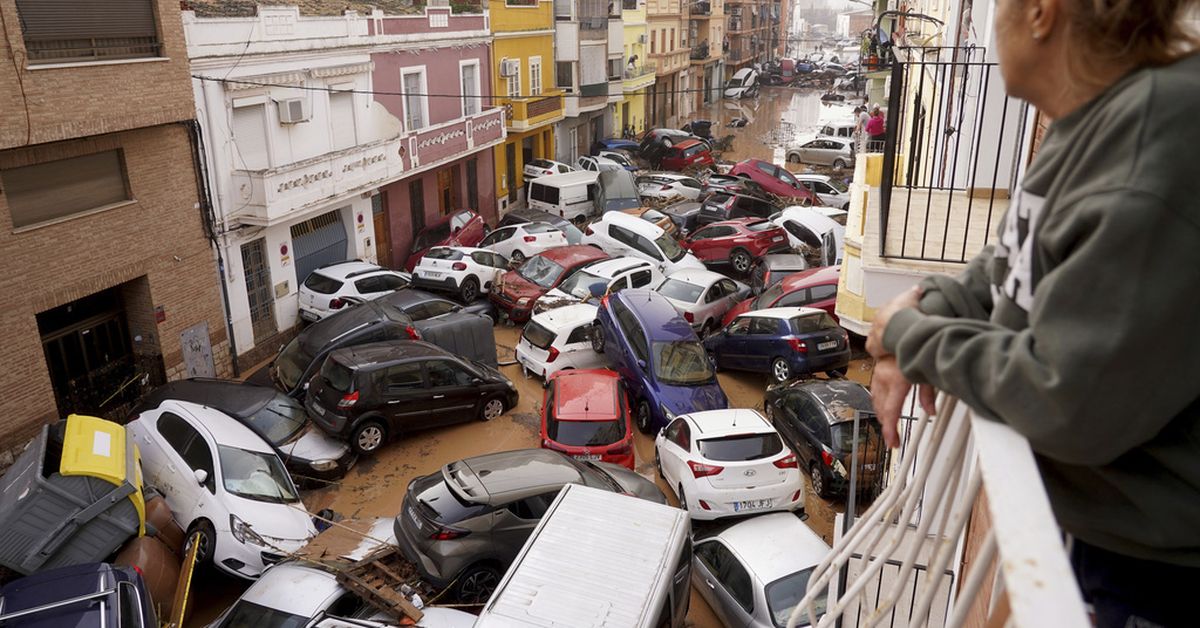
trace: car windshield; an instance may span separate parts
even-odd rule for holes
[[[522,337],[534,347],[545,350],[549,349],[555,338],[555,334],[540,324],[534,321],[530,321],[523,329]]]
[[[248,418],[250,425],[272,443],[276,445],[280,445],[290,440],[305,427],[308,418],[301,403],[278,393],[274,398]]]
[[[243,600],[239,600],[234,606],[219,628],[260,628],[264,627],[277,628],[302,628],[308,624],[311,618],[298,616]]]
[[[449,237],[450,233],[450,226],[449,221],[429,227],[429,229],[419,234],[413,244],[412,251],[416,252],[442,241]]]
[[[783,443],[775,433],[758,433],[756,434],[743,434],[725,437],[699,440],[698,447],[702,456],[712,461],[744,461],[757,460],[777,455],[783,450]]]
[[[839,328],[838,324],[826,313],[822,312],[818,314],[810,314],[792,318],[790,322],[793,330],[797,334],[812,333]]]
[[[816,567],[810,567],[779,579],[767,585],[765,592],[772,621],[777,628],[784,628],[787,624],[794,609],[799,604],[806,594],[809,579]],[[827,590],[814,601],[815,618],[819,619],[825,614],[827,606]],[[808,615],[805,611],[797,622],[796,626],[806,626],[810,624]]]
[[[786,170],[778,169],[778,178],[792,187],[798,189],[803,187],[793,175]]]
[[[307,354],[304,350],[298,336],[290,341],[277,358],[275,363],[277,376],[279,380],[287,390],[293,390],[297,385],[305,370],[312,361],[312,356]]]
[[[772,285],[762,292],[754,301],[751,309],[763,309],[768,307],[777,300],[784,294],[784,288],[782,283],[777,283]]]
[[[712,381],[715,375],[701,343],[697,341],[677,341],[673,342],[654,342],[653,347],[654,371],[657,379],[662,383],[687,386],[707,384]]]
[[[343,282],[315,272],[311,272],[304,282],[304,286],[314,292],[322,294],[333,294],[342,287]]]
[[[540,255],[529,258],[518,270],[519,275],[543,288],[552,288],[565,269],[560,265]]]
[[[846,193],[848,190],[848,186],[844,183],[837,179],[831,178],[827,180],[827,184],[834,189],[840,193]]]
[[[695,303],[703,292],[703,287],[673,278],[668,278],[660,285],[656,291],[668,298],[689,303]]]
[[[278,457],[272,453],[254,452],[218,444],[218,452],[225,490],[232,494],[251,500],[275,503],[293,503],[299,501],[293,485]]]
[[[559,287],[563,292],[576,297],[585,298],[592,296],[591,287],[598,284],[602,291],[607,288],[608,279],[580,269],[566,278]]]
[[[599,446],[608,445],[619,441],[625,437],[626,429],[623,421],[590,421],[558,420],[551,416],[547,416],[546,421],[547,434],[550,440],[569,446]]]
[[[865,420],[860,420],[857,447],[859,456],[874,458],[882,451],[882,445],[881,429],[878,422],[874,418],[874,412],[864,411]],[[855,448],[853,420],[836,423],[831,426],[832,445],[835,452],[840,455],[850,455]]]
[[[334,359],[330,358],[323,363],[321,370],[322,377],[328,384],[332,388],[337,391],[345,393],[350,392],[353,381],[353,372],[347,367]]]
[[[431,250],[424,255],[422,259],[455,260],[462,259],[463,253],[454,249],[443,247],[438,247]]]
[[[674,262],[678,261],[684,257],[686,252],[672,236],[664,232],[664,233],[654,240],[659,248],[668,260]]]

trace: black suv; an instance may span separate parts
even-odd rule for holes
[[[396,341],[361,345],[333,350],[310,383],[306,409],[316,425],[332,435],[346,439],[358,454],[372,454],[393,435],[476,419],[490,421],[517,404],[518,394],[514,384],[494,368],[458,357],[434,345],[419,341]]]
[[[696,222],[701,226],[721,221],[746,217],[766,219],[781,209],[767,199],[743,194],[723,192],[714,192],[704,200]]]

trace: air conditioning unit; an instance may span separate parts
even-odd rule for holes
[[[647,42],[647,35],[645,34],[640,34],[637,40],[639,44],[646,44]]]
[[[280,123],[283,124],[293,124],[307,121],[310,117],[307,100],[302,98],[294,98],[277,101]]]
[[[500,67],[500,73],[501,77],[509,77],[517,75],[519,73],[520,65],[520,59],[502,59]]]

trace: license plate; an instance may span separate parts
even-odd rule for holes
[[[820,350],[826,350],[833,349],[837,347],[838,343],[837,341],[827,341],[829,342],[818,343],[817,347],[819,351]]]
[[[325,408],[318,404],[313,404],[313,408],[316,413],[320,416],[325,416],[326,412]]]
[[[319,320],[316,314],[310,312],[305,310],[301,310],[300,315],[302,319],[312,322]]]
[[[586,455],[576,455],[572,456],[577,460],[584,461],[599,461],[601,458],[601,456],[596,454],[588,454]]]
[[[763,499],[759,500],[753,500],[734,502],[733,505],[735,512],[742,512],[762,509],[771,507],[773,503],[773,499]]]
[[[408,516],[412,521],[419,531],[422,527],[422,523],[420,517],[416,514],[415,510],[410,507],[407,511]]]
[[[774,242],[780,242],[784,240],[784,236],[776,236],[772,238],[773,243]]]
[[[424,273],[428,278],[435,279],[442,277],[443,273],[434,271],[427,271]]]

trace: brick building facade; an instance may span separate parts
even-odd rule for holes
[[[0,47],[0,268],[0,288],[8,297],[0,321],[0,450],[22,445],[42,424],[73,411],[117,417],[144,386],[188,374],[229,375],[228,343],[212,252],[206,236],[193,156],[192,121],[194,110],[178,2],[171,0],[112,0],[65,21],[34,0],[0,0],[6,46]]]

